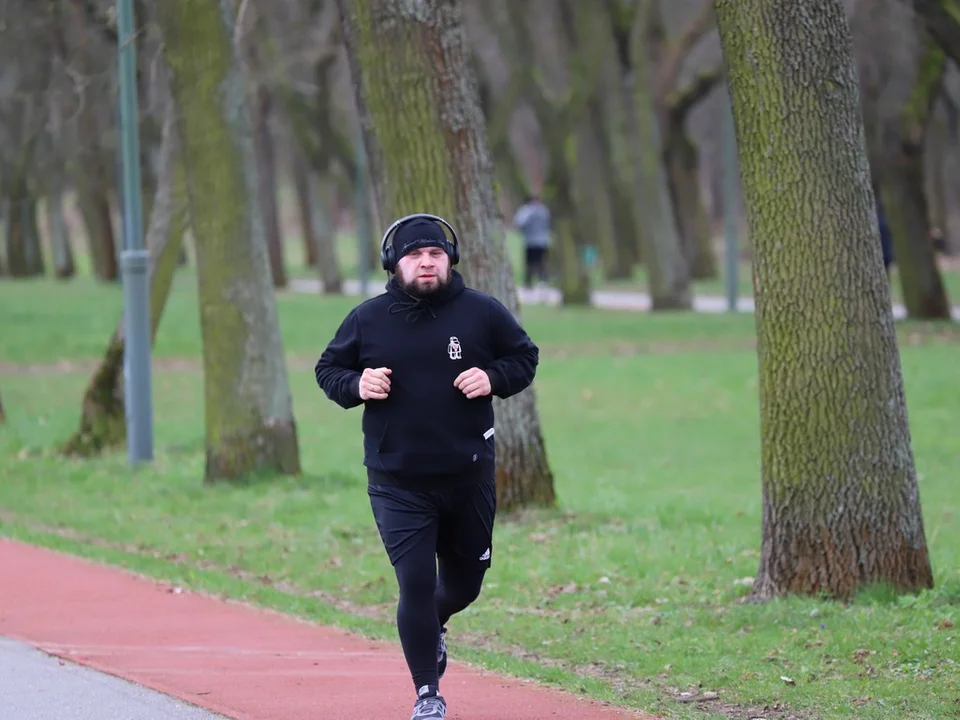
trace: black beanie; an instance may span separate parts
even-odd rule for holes
[[[452,256],[452,245],[441,226],[435,221],[421,218],[412,220],[402,225],[395,231],[392,244],[395,252],[395,256],[398,260],[414,249],[428,247],[438,247],[444,250],[448,255]]]

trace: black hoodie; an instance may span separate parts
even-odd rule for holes
[[[493,468],[494,452],[492,396],[469,399],[452,383],[461,372],[477,366],[489,375],[493,395],[505,398],[518,393],[532,384],[538,363],[538,349],[507,308],[491,296],[465,287],[461,274],[455,272],[449,285],[428,298],[416,299],[403,291],[394,277],[387,282],[386,293],[366,301],[349,312],[315,366],[316,381],[329,398],[346,409],[365,404],[362,422],[364,438],[364,465],[405,485],[442,477],[474,476],[482,468]],[[359,397],[359,381],[363,368],[391,368],[388,399],[363,401]]]

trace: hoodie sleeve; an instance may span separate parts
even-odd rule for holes
[[[335,335],[321,355],[315,366],[315,375],[317,383],[329,398],[345,409],[352,408],[362,404],[359,394],[359,382],[361,375],[359,360],[360,328],[355,309],[342,322]]]
[[[490,378],[492,394],[502,398],[507,398],[524,390],[533,382],[539,360],[539,349],[509,310],[495,298],[490,299],[490,319],[494,360],[484,369]]]

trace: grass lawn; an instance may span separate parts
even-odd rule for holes
[[[960,388],[956,371],[960,330],[944,325],[900,325],[899,334],[924,517],[937,585],[935,590],[901,598],[874,588],[850,604],[791,598],[758,606],[741,603],[757,568],[760,536],[759,438],[753,316],[663,315],[533,307],[524,310],[524,323],[543,351],[536,390],[561,507],[497,520],[493,566],[480,602],[450,623],[450,655],[491,669],[533,678],[669,718],[946,718],[960,714],[960,504],[955,477]],[[203,487],[202,381],[194,277],[188,270],[178,276],[155,347],[154,396],[156,461],[130,471],[124,450],[93,461],[63,460],[53,450],[75,427],[88,374],[119,316],[122,291],[80,278],[68,284],[0,281],[0,391],[8,418],[0,433],[0,532],[392,641],[395,582],[370,516],[361,461],[360,413],[340,411],[316,389],[311,366],[353,300],[283,293],[278,299],[304,468],[301,478],[259,478],[243,485]],[[719,692],[719,700],[680,702],[683,692]]]

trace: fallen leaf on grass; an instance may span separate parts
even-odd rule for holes
[[[685,692],[681,693],[678,699],[679,702],[684,703],[703,702],[717,700],[719,699],[719,693],[710,691],[699,694]]]

